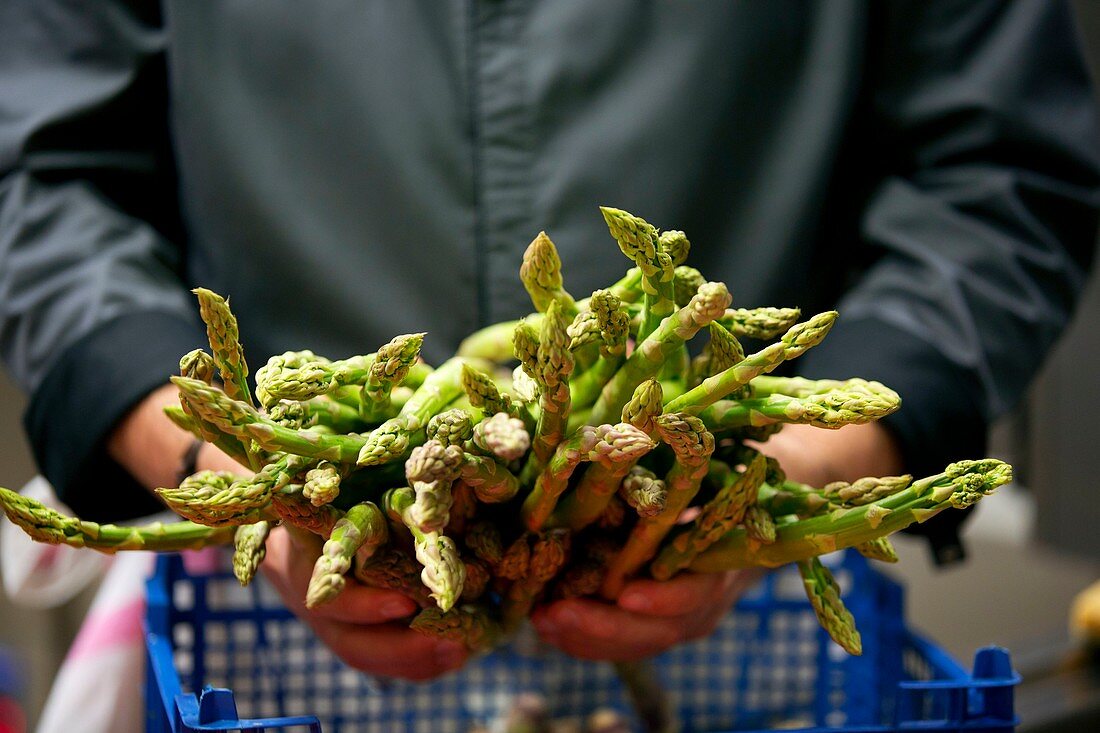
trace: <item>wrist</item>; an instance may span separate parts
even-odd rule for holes
[[[164,385],[151,393],[124,416],[108,437],[106,445],[108,454],[146,488],[152,488],[177,485],[179,472],[188,452],[192,448],[193,436],[176,427],[164,414],[164,407],[178,403],[177,389],[171,385]]]

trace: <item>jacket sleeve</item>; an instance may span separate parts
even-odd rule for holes
[[[182,280],[174,174],[168,140],[164,40],[155,3],[100,2],[80,3],[55,0],[13,0],[0,11],[0,352],[10,373],[31,397],[24,420],[39,468],[73,509],[88,519],[120,519],[148,513],[161,505],[105,455],[104,438],[127,410],[176,371],[180,355],[202,343],[202,331]]]
[[[901,442],[908,469],[918,474],[934,473],[951,460],[984,454],[988,424],[1016,404],[1071,315],[1089,267],[1097,230],[1098,187],[1100,183],[1097,118],[1090,84],[1068,4],[1046,0],[1011,2],[921,2],[881,4],[869,64],[869,115],[863,161],[873,161],[879,170],[859,223],[866,266],[838,306],[842,318],[823,345],[807,354],[800,371],[812,376],[853,374],[880,380],[900,392],[903,408],[884,422]]]

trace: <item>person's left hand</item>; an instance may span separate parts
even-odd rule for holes
[[[541,638],[548,643],[575,657],[586,659],[626,662],[647,658],[660,653],[675,645],[708,636],[743,592],[762,576],[763,570],[753,569],[711,574],[682,574],[668,581],[636,580],[627,583],[616,604],[588,598],[556,601],[540,608],[533,614],[532,621]]]

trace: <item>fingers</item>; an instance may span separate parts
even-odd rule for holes
[[[651,656],[685,640],[683,626],[665,619],[626,612],[616,607],[599,601],[580,599],[572,599],[557,602],[536,612],[532,620],[542,639],[573,656],[584,659],[618,661],[633,661]]]
[[[462,645],[430,637],[397,624],[386,624],[367,626],[322,619],[311,624],[321,640],[337,654],[348,665],[368,673],[417,681],[430,679],[460,668],[466,662],[469,653]]]
[[[704,606],[722,594],[728,581],[725,574],[700,574],[684,573],[668,581],[636,580],[629,582],[625,587],[617,602],[620,608],[643,614],[666,617],[673,617],[685,615]]]
[[[687,615],[706,607],[718,605],[725,608],[762,577],[766,571],[760,567],[723,573],[703,574],[685,573],[666,581],[642,579],[628,582],[618,600],[618,605],[625,610],[663,617],[675,617]]]
[[[287,531],[280,527],[272,531],[267,544],[267,555],[261,567],[290,610],[313,629],[322,642],[350,666],[368,673],[411,680],[427,680],[461,667],[468,658],[468,652],[463,645],[434,638],[408,628],[406,619],[418,609],[411,599],[395,591],[372,588],[350,581],[335,599],[313,610],[304,607],[305,594],[320,545],[307,541],[294,542]]]
[[[589,599],[573,599],[556,602],[535,612],[533,622],[543,640],[579,658],[618,661],[633,661],[658,654],[677,644],[707,636],[712,632],[739,596],[763,574],[756,571],[737,571],[711,575],[686,575],[664,582],[641,580],[629,583],[617,606]]]

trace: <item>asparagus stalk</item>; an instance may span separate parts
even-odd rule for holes
[[[467,548],[474,553],[476,557],[488,565],[491,569],[495,570],[502,560],[504,552],[499,529],[494,523],[487,521],[481,521],[470,525],[464,537],[464,542]]]
[[[232,564],[234,575],[242,586],[249,585],[259,566],[263,561],[266,555],[266,540],[272,527],[271,521],[259,521],[255,523],[238,526],[234,534],[234,552],[232,560]]]
[[[531,377],[527,373],[522,366],[518,366],[513,370],[512,379],[512,391],[516,399],[521,403],[525,405],[538,401],[540,392],[538,383]]]
[[[573,356],[568,349],[567,326],[560,307],[555,300],[550,304],[542,324],[537,353],[537,374],[533,375],[540,387],[540,411],[532,441],[532,455],[525,470],[525,476],[534,473],[543,467],[563,438],[571,406],[568,379],[574,368]],[[521,358],[521,364],[526,368],[526,364]]]
[[[656,419],[663,411],[663,392],[660,382],[654,379],[649,379],[638,385],[631,398],[623,407],[621,415],[622,421],[632,425],[648,435],[656,435]]]
[[[272,492],[279,490],[290,482],[295,474],[307,468],[312,463],[303,457],[287,454],[268,464],[252,477],[240,478],[228,473],[204,471],[185,479],[178,488],[160,488],[155,491],[171,509],[185,518],[209,526],[232,526],[251,523],[258,520],[271,502]]]
[[[746,509],[743,521],[746,531],[750,539],[765,544],[773,543],[777,536],[777,526],[774,518],[764,510],[756,505],[751,505]]]
[[[564,313],[570,317],[576,314],[577,308],[575,301],[564,289],[561,271],[561,261],[555,246],[545,232],[540,232],[530,244],[524,254],[520,272],[520,278],[537,311],[545,313],[552,302],[558,302]]]
[[[629,331],[630,320],[619,299],[608,290],[600,290],[594,292],[590,302],[590,313],[600,336],[600,353],[602,358],[571,381],[570,385],[571,399],[574,404],[581,407],[586,407],[592,404],[622,365]],[[569,347],[575,348],[576,337]]]
[[[429,421],[426,428],[426,436],[428,440],[435,440],[446,445],[464,445],[473,435],[473,421],[467,411],[460,408],[454,408],[440,413],[432,417]]]
[[[431,418],[459,396],[462,392],[461,379],[462,368],[466,361],[458,358],[451,358],[426,377],[423,383],[404,406],[397,417],[386,421],[367,437],[358,454],[356,462],[358,466],[374,466],[398,459],[406,455],[409,449],[425,440],[425,428]]]
[[[624,255],[634,261],[642,274],[641,286],[644,293],[642,319],[638,334],[639,340],[643,340],[656,329],[659,323],[675,310],[673,282],[674,266],[672,258],[664,249],[658,235],[656,228],[641,218],[621,210],[607,207],[599,207],[610,231]]]
[[[471,405],[482,410],[489,415],[500,413],[505,413],[510,416],[522,418],[527,411],[519,405],[513,403],[510,395],[501,392],[492,378],[464,363],[461,377],[463,389]]]
[[[545,469],[539,474],[534,487],[521,508],[521,516],[529,531],[539,531],[552,514],[574,471],[581,462],[586,461],[602,464],[609,469],[633,464],[656,445],[650,437],[627,422],[615,425],[583,426],[568,440],[560,445]],[[590,504],[607,505],[605,497],[613,494],[614,488],[603,494],[590,483],[582,496],[576,496],[568,513],[575,521],[588,516],[594,518],[600,514],[585,507]]]
[[[610,429],[589,455],[582,458],[592,461],[573,491],[566,494],[554,512],[552,521],[553,525],[566,526],[575,531],[587,526],[602,516],[627,474],[635,465],[639,459],[655,447],[656,443],[643,432],[628,424],[622,423],[616,426],[602,426]],[[551,490],[564,489],[569,479],[564,483],[553,484]],[[582,428],[578,434],[584,434],[586,428]],[[536,483],[536,491],[541,487]]]
[[[414,559],[399,549],[389,545],[381,547],[365,561],[357,560],[354,570],[356,579],[368,586],[399,591],[416,602],[422,608],[435,607],[429,590],[420,580],[422,568]]]
[[[695,558],[732,528],[744,520],[746,511],[754,502],[757,491],[764,480],[767,462],[763,455],[758,453],[746,464],[745,472],[732,475],[727,483],[721,486],[713,498],[705,504],[696,520],[662,549],[649,570],[657,580],[667,580],[680,570],[690,565]]]
[[[829,311],[817,315],[805,322],[795,325],[777,342],[749,356],[726,370],[706,379],[699,385],[666,404],[666,411],[681,411],[694,415],[731,393],[742,388],[757,376],[772,371],[785,361],[795,358],[822,341],[834,323],[838,314],[834,311]]]
[[[316,561],[306,594],[306,607],[312,609],[335,598],[346,584],[345,576],[351,568],[353,559],[368,560],[371,554],[388,540],[388,526],[385,516],[374,503],[364,502],[353,506],[336,522]]]
[[[619,487],[619,494],[628,505],[636,511],[639,516],[645,518],[657,516],[664,510],[667,502],[667,489],[664,481],[657,478],[653,472],[641,466],[634,466],[623,479]]]
[[[66,516],[36,501],[5,488],[0,488],[0,505],[9,519],[36,541],[52,544],[63,544],[73,547],[86,547],[108,554],[124,550],[177,551],[230,543],[233,537],[233,529],[208,527],[187,521],[165,524],[158,522],[138,527],[128,527],[97,523]]]
[[[271,509],[277,518],[291,529],[296,529],[323,537],[328,537],[336,523],[344,514],[330,505],[314,506],[303,494],[302,484],[289,484],[271,494]]]
[[[515,497],[519,490],[519,479],[504,466],[492,459],[468,453],[464,453],[464,461],[460,473],[460,480],[473,490],[478,500],[484,503],[499,503],[508,501]]]
[[[405,513],[405,519],[424,533],[441,532],[451,519],[449,514],[452,504],[451,486],[460,474],[464,461],[464,451],[460,446],[443,444],[437,441],[430,441],[413,450],[405,465],[406,476],[415,493],[415,500]]]
[[[660,247],[669,257],[674,268],[685,264],[690,251],[690,243],[686,235],[683,231],[675,230],[668,230],[660,233],[658,237],[658,243]]]
[[[861,637],[856,627],[854,619],[841,600],[839,586],[831,572],[816,556],[807,560],[799,560],[797,564],[807,594],[819,622],[834,641],[850,654],[859,656],[862,652]]]
[[[461,643],[473,651],[484,651],[492,648],[501,636],[501,628],[484,607],[473,605],[463,605],[447,611],[432,607],[425,608],[411,621],[410,628],[432,636]]]
[[[707,431],[698,418],[678,413],[666,413],[656,418],[656,429],[662,440],[671,446],[676,457],[676,462],[665,478],[667,493],[666,504],[663,511],[652,517],[640,518],[631,533],[622,551],[612,562],[600,592],[605,598],[614,599],[618,597],[628,577],[634,574],[657,553],[660,544],[672,528],[680,515],[690,504],[708,470],[708,462],[715,446],[713,435]]]
[[[442,611],[446,611],[453,607],[461,595],[465,576],[465,569],[453,540],[437,532],[422,532],[411,519],[408,512],[415,500],[413,491],[407,487],[388,491],[384,501],[402,516],[414,539],[417,561],[422,565],[421,580],[431,592],[431,596]]]
[[[517,581],[526,576],[529,570],[531,550],[529,535],[525,533],[512,542],[504,551],[496,568],[497,576],[506,580]]]
[[[375,358],[375,353],[333,362],[322,360],[297,363],[294,367],[283,366],[279,369],[270,362],[258,377],[257,393],[261,396],[263,406],[269,408],[280,399],[306,400],[333,392],[339,388],[350,385],[362,386],[368,381]],[[261,375],[264,381],[259,381]]]
[[[962,461],[949,465],[944,472],[915,481],[907,488],[870,504],[834,510],[828,513],[779,526],[775,543],[764,545],[751,541],[743,529],[733,529],[697,557],[689,568],[696,572],[715,572],[754,566],[775,567],[862,544],[897,532],[915,522],[923,522],[947,508],[963,508],[971,505],[1011,479],[1011,467],[995,458],[973,461]]]
[[[531,439],[522,420],[510,416],[504,412],[498,412],[491,417],[477,424],[474,428],[471,443],[474,448],[507,464],[517,461],[525,455],[530,446]]]
[[[197,296],[201,317],[207,328],[207,333],[214,361],[220,373],[226,394],[251,406],[253,405],[247,379],[249,370],[240,341],[237,321],[229,308],[228,301],[212,291],[202,288],[196,288],[192,292]]]
[[[376,422],[387,418],[390,406],[392,390],[404,380],[419,357],[425,333],[416,333],[397,336],[380,348],[371,364],[361,392],[360,414],[363,419],[369,422]]]
[[[171,407],[166,408],[165,412],[176,424],[190,431],[200,439],[212,444],[227,455],[253,470],[259,467],[259,458],[251,448],[251,440],[241,440],[220,430],[216,426],[201,418],[182,393],[180,399],[180,409],[186,418],[186,422],[180,419],[180,415]],[[217,368],[213,358],[200,348],[183,355],[179,364],[181,376],[198,380],[211,385]]]
[[[241,438],[253,440],[267,451],[283,452],[341,463],[354,463],[367,440],[357,436],[334,435],[314,430],[291,430],[275,423],[244,402],[233,399],[223,392],[200,381],[183,377],[172,377],[171,380],[201,417],[223,431]]]
[[[315,467],[307,471],[305,476],[306,480],[303,486],[303,495],[315,506],[330,504],[338,497],[340,491],[341,475],[338,467],[326,461],[322,461]]]
[[[656,376],[661,367],[672,353],[724,311],[730,300],[729,292],[723,283],[705,283],[685,307],[679,309],[659,325],[635,350],[600,394],[589,418],[594,423],[606,422],[610,416],[620,414],[623,407],[640,383]]]
[[[781,308],[766,307],[753,309],[728,309],[720,320],[721,324],[736,337],[766,340],[774,338],[787,330],[798,321],[801,315],[800,308]]]
[[[876,392],[858,392],[836,391],[799,398],[776,394],[765,397],[736,400],[721,400],[699,413],[709,428],[717,432],[745,426],[759,427],[775,423],[787,423],[808,424],[817,427],[834,429],[851,424],[861,424],[877,420],[896,411],[900,406],[900,398],[895,392],[879,385],[881,389]]]
[[[501,607],[502,623],[505,630],[509,632],[515,630],[523,619],[529,616],[534,603],[549,581],[556,576],[567,560],[570,537],[569,531],[564,529],[552,529],[538,536],[532,545],[527,573],[509,587]]]

